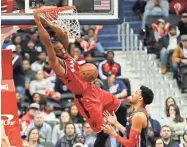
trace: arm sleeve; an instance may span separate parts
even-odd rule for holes
[[[31,95],[33,95],[36,91],[35,81],[31,81],[29,89]]]
[[[49,142],[51,142],[51,137],[52,139],[51,133],[52,135],[52,130],[50,126],[48,129],[46,141]]]
[[[52,137],[52,141],[53,145],[55,145],[58,139],[58,133],[57,135],[58,129],[58,125],[57,125],[53,128]]]
[[[61,147],[61,140],[58,140],[55,145],[55,147]]]
[[[139,139],[140,133],[135,130],[131,129],[130,134],[130,135],[129,139],[124,138],[119,135],[116,136],[116,140],[126,147],[135,147],[135,145],[136,145],[139,143]]]
[[[121,76],[121,67],[119,63],[119,70],[117,74],[117,76]]]

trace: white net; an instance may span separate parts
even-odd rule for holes
[[[75,7],[68,7],[64,8],[64,6],[62,10],[55,9],[57,10],[51,11],[45,12],[47,11],[42,12],[40,16],[53,26],[61,28],[63,31],[67,33],[68,37],[70,42],[72,42],[78,37],[80,37],[80,25],[78,20],[77,9],[76,11]]]

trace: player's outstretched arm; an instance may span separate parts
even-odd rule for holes
[[[34,19],[36,24],[38,28],[39,34],[40,39],[45,47],[46,47],[48,55],[48,59],[51,66],[54,71],[57,75],[62,76],[65,74],[65,70],[61,65],[59,62],[60,61],[56,58],[56,54],[52,45],[52,44],[49,34],[43,26],[40,19],[40,15],[39,14],[40,10],[39,9],[34,11]]]
[[[55,33],[59,39],[60,41],[63,45],[65,49],[68,49],[69,42],[68,37],[66,32],[65,32],[60,28],[54,26],[47,22],[45,19],[41,18],[42,22],[43,23],[52,29],[53,33],[54,31]]]
[[[126,128],[117,121],[117,118],[114,111],[112,116],[112,114],[111,114],[107,111],[106,111],[102,114],[104,115],[106,120],[112,125],[115,126],[123,135],[125,132]]]
[[[129,136],[129,139],[124,138],[119,135],[115,132],[114,128],[108,125],[103,125],[103,128],[104,132],[114,137],[119,142],[124,146],[127,147],[135,147],[139,142],[139,137],[142,130],[145,126],[146,121],[147,123],[147,119],[145,115],[146,114],[140,113],[138,113],[134,115],[132,119],[132,125]]]

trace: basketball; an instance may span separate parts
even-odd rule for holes
[[[98,71],[96,66],[95,65],[90,63],[85,63],[87,64],[82,65],[79,70],[80,74],[82,80],[89,82],[91,82],[95,80],[98,76]]]

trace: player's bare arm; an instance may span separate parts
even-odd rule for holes
[[[34,13],[34,19],[36,24],[38,28],[40,39],[45,47],[46,47],[48,55],[48,59],[51,66],[54,71],[57,75],[62,76],[65,74],[65,70],[61,65],[59,61],[56,56],[56,54],[52,45],[52,44],[49,34],[43,26],[40,19],[40,15],[39,14],[40,10],[35,10]]]
[[[117,118],[114,112],[112,113],[114,114],[111,114],[107,111],[106,111],[102,114],[104,114],[105,118],[109,124],[110,123],[112,125],[114,125],[123,135],[124,133],[126,129],[126,128],[117,121]]]
[[[68,37],[66,32],[62,32],[64,31],[60,28],[54,26],[47,22],[45,19],[41,18],[42,21],[40,21],[52,29],[53,33],[54,31],[57,36],[58,36],[59,40],[63,45],[65,49],[68,49],[69,42]]]
[[[139,139],[138,141],[138,139],[143,128],[145,128],[147,125],[147,118],[145,114],[141,112],[140,112],[136,114],[135,114],[132,119],[132,126],[130,132],[129,139],[124,138],[117,134],[112,126],[108,125],[103,125],[103,128],[104,132],[116,138],[116,140],[126,147],[133,147],[137,144],[138,144]]]

